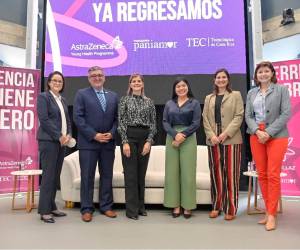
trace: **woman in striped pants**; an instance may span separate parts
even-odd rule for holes
[[[208,146],[211,183],[212,210],[209,215],[210,218],[216,218],[222,210],[225,215],[225,220],[231,220],[235,218],[238,206],[238,196],[240,171],[242,138],[240,128],[243,119],[244,109],[243,101],[239,91],[232,91],[230,87],[230,75],[226,69],[221,69],[216,71],[214,78],[214,90],[212,94],[206,96],[203,113],[203,122],[206,135],[206,142]]]

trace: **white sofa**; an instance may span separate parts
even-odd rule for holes
[[[152,146],[145,183],[145,204],[163,204],[164,190],[165,158],[165,146]],[[61,182],[61,190],[62,198],[66,203],[66,207],[73,207],[74,202],[80,202],[80,174],[79,155],[77,151],[65,157],[60,178]],[[197,192],[196,194],[197,204],[211,204],[210,187],[210,179],[208,163],[208,155],[206,146],[197,146]],[[113,175],[113,187],[114,203],[125,203],[125,195],[123,170],[121,158],[120,147],[116,147]],[[99,176],[98,170],[97,168],[95,177],[94,196],[94,202],[98,202]]]

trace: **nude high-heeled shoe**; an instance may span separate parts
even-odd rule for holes
[[[272,215],[268,215],[268,218],[266,223],[265,226],[266,231],[271,231],[276,229],[276,217]]]
[[[209,218],[216,218],[220,215],[220,211],[216,210],[212,210],[209,214]]]
[[[265,225],[267,223],[268,215],[267,213],[266,213],[264,218],[258,221],[258,224],[263,225]]]

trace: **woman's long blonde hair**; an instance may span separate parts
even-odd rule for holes
[[[144,85],[144,78],[141,74],[137,73],[134,73],[130,76],[129,81],[127,93],[127,95],[132,95],[132,89],[130,85],[133,79],[137,77],[138,77],[142,80],[143,84]],[[141,91],[141,96],[144,97],[145,97],[145,95],[144,86],[143,87]]]

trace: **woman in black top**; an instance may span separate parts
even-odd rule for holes
[[[145,216],[147,215],[144,204],[144,197],[145,179],[151,146],[153,142],[153,138],[156,133],[156,116],[155,107],[153,101],[144,95],[144,80],[142,75],[138,74],[132,74],[129,79],[129,85],[127,95],[120,99],[118,116],[119,122],[118,131],[122,140],[122,162],[124,170],[125,184],[126,216],[131,219],[137,220],[139,215]]]

